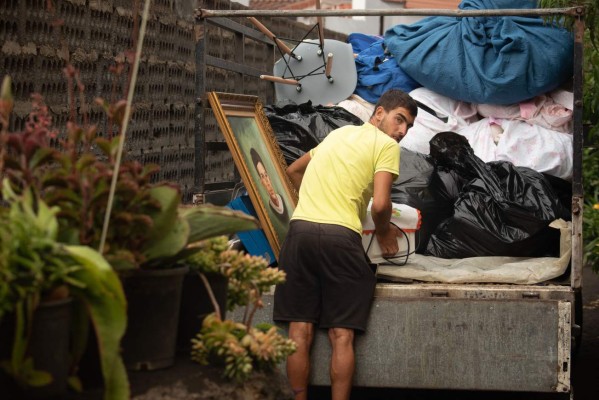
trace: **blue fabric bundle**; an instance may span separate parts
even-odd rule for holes
[[[389,89],[396,88],[404,91],[409,92],[421,86],[403,71],[392,56],[385,52],[384,42],[382,38],[373,37],[360,34],[350,34],[348,40],[355,52],[358,53],[355,60],[358,77],[355,93],[370,103],[376,103],[382,94]]]
[[[384,38],[381,36],[370,35],[357,32],[348,34],[347,41],[352,47],[354,54],[358,54],[369,47],[374,43],[379,41]]]
[[[388,50],[395,58],[400,67],[411,77],[430,90],[454,99],[475,103],[512,104],[525,100],[554,89],[572,76],[573,35],[568,31],[536,17],[471,17],[467,18],[445,17],[429,17],[410,25],[398,25],[386,31],[384,40]],[[537,2],[528,0],[463,0],[459,8],[465,10],[488,9],[517,9],[535,8]]]

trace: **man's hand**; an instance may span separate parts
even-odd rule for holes
[[[381,231],[378,228],[375,232],[376,237],[380,247],[383,257],[391,257],[397,254],[399,250],[399,246],[397,242],[397,237],[398,229],[393,225],[389,223],[388,225],[388,229]]]
[[[371,214],[375,227],[375,234],[384,257],[394,256],[399,250],[396,238],[396,229],[394,225],[390,224],[392,209],[392,205],[390,197],[391,187],[394,177],[391,173],[383,171],[375,173],[374,180],[374,189],[373,202],[371,208]]]

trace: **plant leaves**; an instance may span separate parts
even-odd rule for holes
[[[69,376],[67,380],[67,382],[68,386],[74,390],[79,393],[83,393],[83,386],[81,380],[76,376]]]
[[[189,237],[188,244],[216,236],[235,233],[260,228],[260,224],[256,218],[239,211],[232,210],[228,208],[206,204],[197,206],[180,208],[181,215],[188,221],[191,231]]]
[[[100,356],[102,372],[104,379],[104,400],[129,399],[129,385],[126,371],[120,353],[120,341],[126,330],[126,300],[120,280],[114,270],[98,252],[86,246],[65,246],[65,250],[77,261],[81,264],[82,269],[73,274],[77,279],[87,285],[85,289],[72,288],[73,294],[85,301],[98,339],[98,348]]]
[[[50,160],[55,152],[53,148],[40,147],[34,154],[31,158],[29,162],[29,168],[32,169],[38,168],[40,164],[44,163],[45,161]]]
[[[179,192],[174,187],[164,185],[156,187],[150,189],[150,195],[160,203],[161,210],[155,215],[151,215],[154,222],[154,226],[152,230],[152,236],[157,237],[161,236],[165,230],[172,230],[172,225],[178,222],[178,209],[181,199]]]
[[[30,370],[27,362],[27,369],[25,370],[26,376],[26,384],[31,386],[38,387],[44,386],[49,384],[54,380],[51,374],[45,371],[39,370],[35,370],[32,364]]]
[[[163,231],[160,237],[150,241],[145,245],[143,253],[146,258],[145,264],[149,264],[158,259],[172,257],[178,254],[184,249],[188,242],[188,238],[190,233],[190,228],[188,223],[183,217],[177,217],[176,221]]]

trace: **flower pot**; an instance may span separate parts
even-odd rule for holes
[[[33,357],[34,369],[49,372],[52,376],[52,381],[47,385],[36,387],[31,386],[23,387],[18,387],[15,382],[3,373],[0,379],[3,395],[9,393],[7,398],[16,399],[47,399],[62,398],[66,395],[70,356],[69,352],[72,311],[72,298],[42,302],[34,312],[32,329],[28,344],[27,355]],[[9,359],[14,336],[14,314],[9,314],[4,316],[0,332],[0,359],[4,360]]]
[[[215,311],[214,307],[203,282],[196,271],[191,271],[184,276],[181,300],[178,329],[177,342],[177,351],[184,353],[191,351],[191,339],[197,335],[201,328],[204,317]],[[226,317],[226,304],[228,280],[226,277],[220,274],[205,274],[220,309],[222,319]]]
[[[183,277],[188,272],[188,266],[169,269],[155,270],[131,270],[121,275],[124,290],[128,305],[128,322],[126,331],[122,341],[124,365],[131,370],[152,370],[169,367],[174,364],[176,345],[177,329]]]

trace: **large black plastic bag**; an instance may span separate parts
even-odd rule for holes
[[[544,175],[529,168],[515,166],[508,162],[492,162],[486,164],[475,155],[465,138],[453,132],[444,132],[437,135],[430,141],[431,155],[439,170],[448,170],[457,173],[465,182],[453,208],[453,216],[443,221],[431,236],[424,254],[445,258],[463,258],[477,256],[521,256],[526,257],[557,256],[559,251],[559,231],[548,226],[554,220],[559,218],[570,220],[570,212],[560,201],[558,195]]]
[[[409,205],[419,210],[422,218],[421,226],[416,235],[416,252],[421,253],[425,251],[430,236],[441,222],[453,214],[453,205],[456,195],[460,191],[456,188],[451,188],[453,181],[451,175],[443,173],[440,177],[436,171],[432,158],[428,155],[401,148],[400,173],[392,187],[391,198],[394,203]]]
[[[300,157],[306,152],[317,145],[333,130],[346,125],[362,125],[363,121],[355,115],[340,107],[334,106],[313,106],[310,101],[299,105],[294,103],[271,105],[264,106],[264,111],[272,128],[280,148],[288,165]]]

